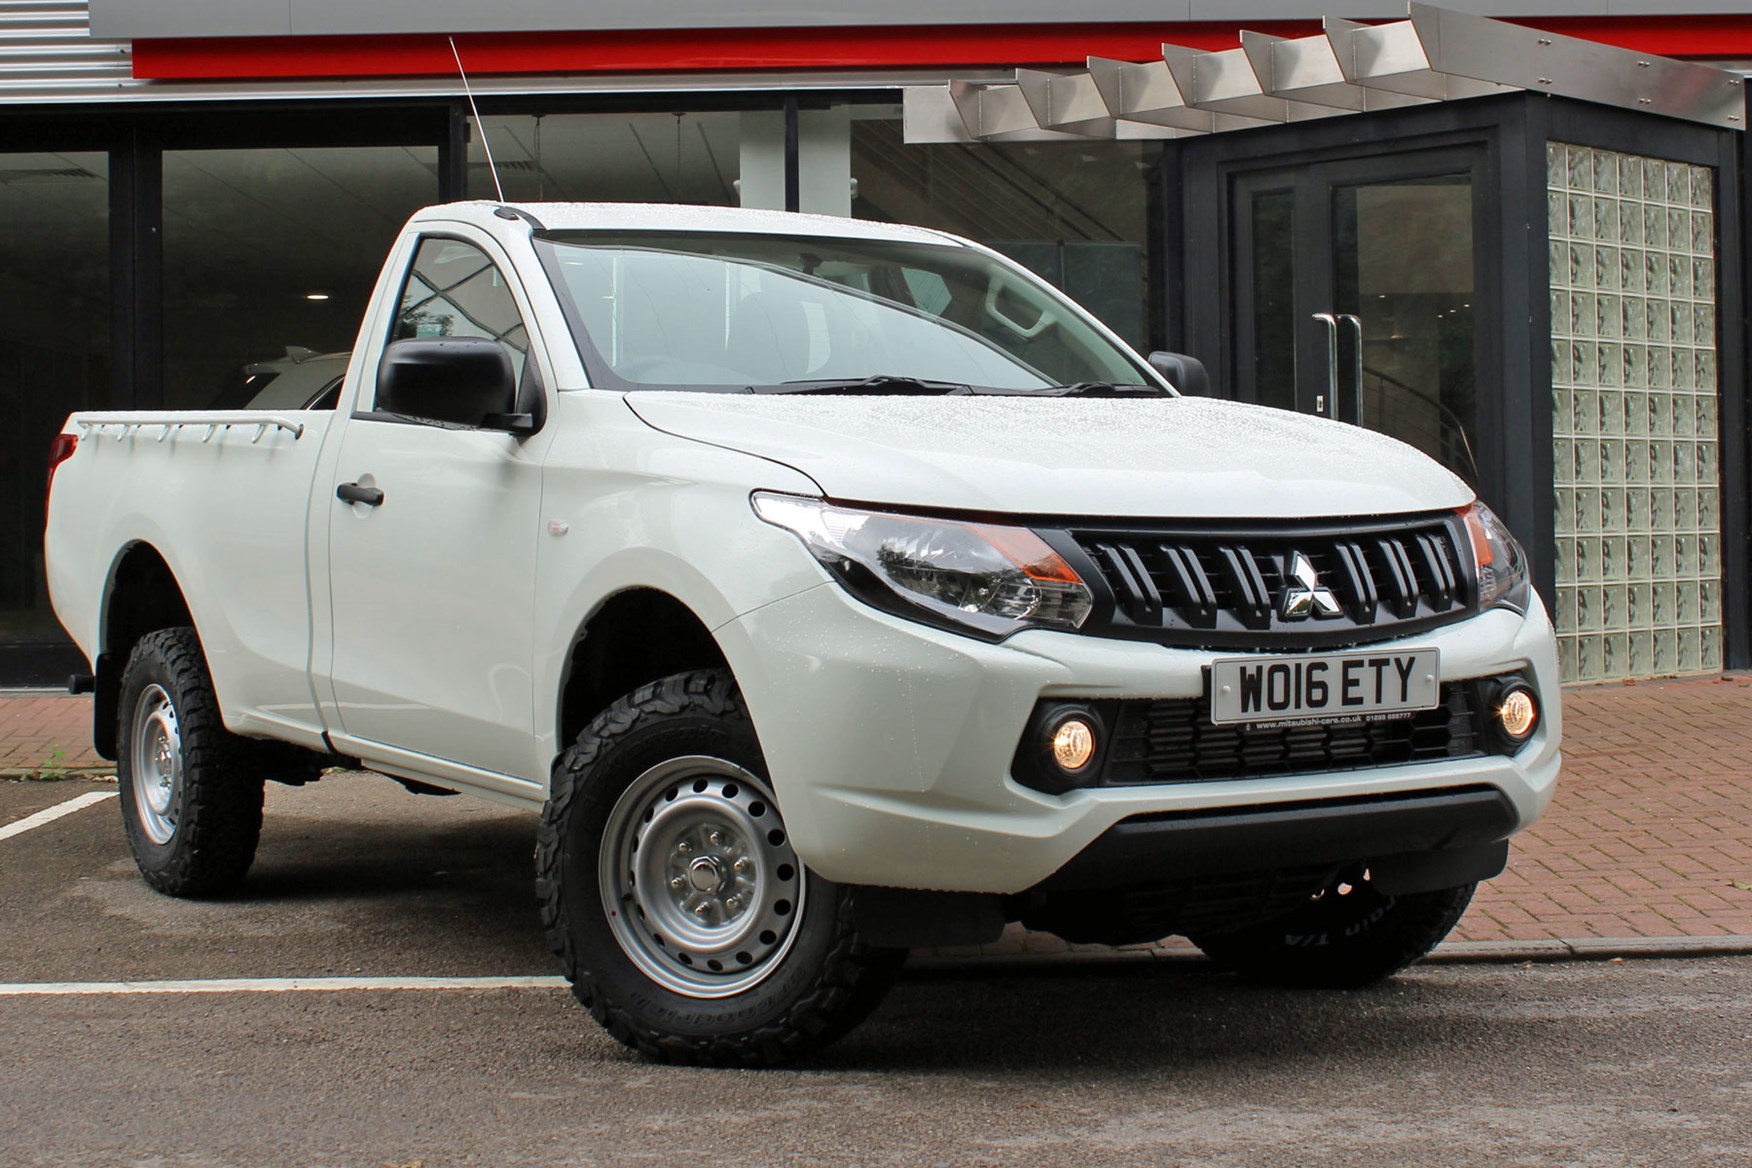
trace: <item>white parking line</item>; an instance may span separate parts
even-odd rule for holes
[[[87,793],[14,822],[0,827],[0,841],[44,825],[89,806],[116,797],[116,791]]]
[[[248,978],[150,981],[10,983],[0,983],[0,997],[161,994],[187,994],[439,990],[544,989],[563,988],[568,984],[560,976],[528,976],[520,977],[360,977]]]

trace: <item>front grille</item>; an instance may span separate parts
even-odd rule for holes
[[[1108,592],[1084,631],[1193,647],[1262,649],[1356,643],[1391,638],[1470,615],[1476,600],[1469,538],[1457,513],[1335,524],[1178,525],[1151,530],[1093,527],[1065,531],[1066,548]],[[1300,560],[1313,575],[1296,571]]]
[[[1211,724],[1206,699],[1119,702],[1101,783],[1111,785],[1243,779],[1341,771],[1484,755],[1479,698],[1472,684],[1443,685],[1442,702],[1437,708],[1390,720],[1334,725],[1255,726]]]

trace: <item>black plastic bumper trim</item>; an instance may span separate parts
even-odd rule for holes
[[[1476,848],[1506,840],[1520,824],[1511,800],[1496,787],[1475,786],[1431,794],[1380,797],[1371,796],[1140,816],[1127,819],[1109,829],[1039,886],[1040,891],[1109,888],[1154,884],[1190,876],[1206,876],[1328,862],[1339,864],[1394,856]]]

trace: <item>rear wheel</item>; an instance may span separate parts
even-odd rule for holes
[[[169,895],[191,897],[223,895],[238,888],[252,862],[262,824],[263,780],[246,774],[242,744],[224,728],[199,641],[192,628],[174,628],[149,633],[134,646],[122,677],[118,717],[118,784],[125,831],[138,868],[150,886]]]
[[[770,1065],[790,1060],[843,1034],[875,1007],[904,954],[863,944],[854,926],[851,892],[808,871],[793,851],[752,729],[730,677],[719,670],[666,677],[621,699],[594,720],[558,761],[538,840],[539,889],[549,938],[579,999],[616,1039],[660,1061],[726,1065]]]
[[[1367,870],[1341,872],[1329,885],[1288,917],[1239,929],[1202,934],[1191,938],[1212,960],[1251,979],[1282,985],[1334,988],[1357,988],[1386,979],[1428,954],[1455,926],[1471,900],[1476,884],[1398,896],[1384,895],[1369,880]]]

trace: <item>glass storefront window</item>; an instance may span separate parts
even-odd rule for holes
[[[853,216],[937,228],[978,241],[1010,256],[1068,293],[1138,349],[1147,346],[1146,179],[1160,144],[1132,141],[1101,141],[919,146],[903,144],[902,125],[894,111],[873,107],[852,111],[852,173],[857,185]]]
[[[0,680],[8,684],[61,683],[80,661],[50,609],[41,561],[47,447],[69,412],[104,404],[109,378],[108,159],[104,153],[0,153],[0,404],[8,423],[0,429]]]
[[[1476,481],[1476,456],[1473,445],[1476,401],[1472,175],[1467,173],[1337,186],[1332,192],[1336,311],[1360,318],[1362,379],[1357,417],[1362,424],[1413,445],[1471,481]]]
[[[479,199],[497,198],[488,162],[488,145],[507,201],[545,201],[661,202],[727,206],[739,204],[736,182],[740,169],[741,113],[709,112],[519,115],[483,117],[486,145],[479,126],[471,133],[468,156],[468,197]]]
[[[253,404],[292,409],[307,386],[313,396],[342,371],[383,259],[408,215],[438,198],[437,147],[387,147],[167,151],[164,155],[164,404],[171,408],[243,408]]]

